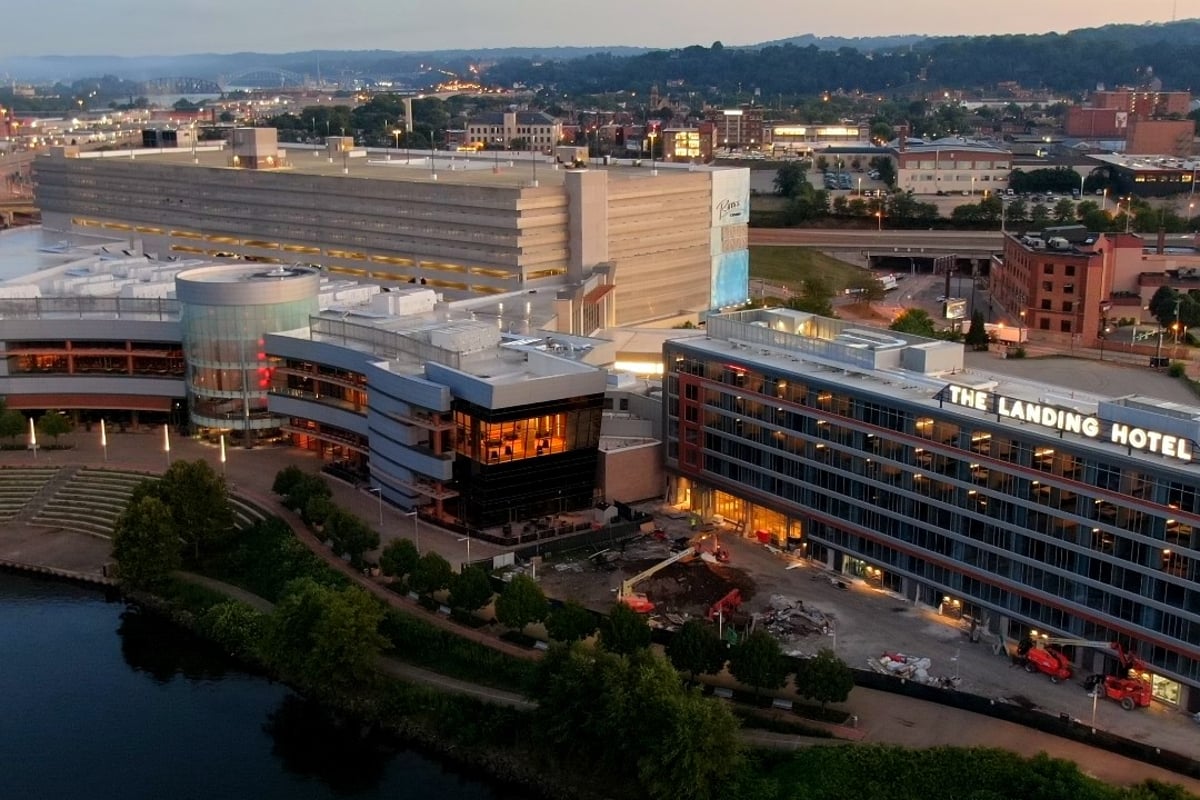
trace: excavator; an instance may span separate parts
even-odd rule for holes
[[[693,559],[697,556],[722,563],[728,562],[729,558],[728,552],[721,546],[715,535],[705,533],[693,537],[685,548],[677,553],[622,582],[618,592],[618,601],[625,604],[638,613],[651,613],[656,605],[643,594],[633,591],[636,585],[669,566],[676,563]]]
[[[1018,647],[1018,656],[1024,659],[1025,669],[1029,672],[1041,672],[1048,675],[1053,683],[1071,678],[1073,665],[1060,648],[1067,645],[1087,647],[1112,651],[1121,668],[1122,676],[1092,675],[1085,680],[1085,687],[1091,692],[1103,692],[1104,696],[1117,702],[1126,710],[1150,706],[1152,694],[1151,685],[1141,677],[1147,666],[1134,654],[1128,651],[1118,642],[1098,641],[1049,637],[1040,640],[1041,648],[1033,638],[1027,637],[1021,641]]]

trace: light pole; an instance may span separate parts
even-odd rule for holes
[[[1106,186],[1103,190],[1102,199],[1102,208],[1101,210],[1106,212],[1107,208],[1107,198],[1109,190]]]
[[[225,438],[225,434],[220,434],[219,438],[220,452],[219,458],[221,466],[222,476],[224,477],[226,473],[226,465],[227,459]]]
[[[882,231],[882,225],[883,213],[882,208],[876,212],[877,222],[877,231],[880,232]]]
[[[1024,344],[1024,331],[1026,315],[1026,311],[1023,309],[1019,311],[1020,324],[1019,333],[1019,344]]]
[[[1079,195],[1080,201],[1082,201],[1084,194],[1085,176],[1081,175],[1080,178],[1080,190]]]
[[[1100,339],[1100,360],[1103,361],[1104,359],[1106,338],[1111,329],[1110,327],[1106,326],[1102,328]]]
[[[404,513],[404,516],[412,518],[413,522],[414,543],[419,555],[420,552],[420,544],[418,519],[419,511],[415,509]]]
[[[37,460],[37,443],[35,422],[32,416],[29,419],[28,448],[32,450],[34,460]]]
[[[470,549],[470,535],[458,539],[455,541],[461,542],[465,542],[466,546],[466,563],[468,566],[471,562]]]
[[[369,493],[376,494],[378,503],[378,522],[381,530],[383,526],[383,517],[382,494],[381,487],[372,487],[367,489]]]
[[[103,418],[100,422],[100,438],[103,451],[103,458],[106,463],[107,461],[107,445],[108,447],[105,425]]]
[[[169,430],[169,425],[165,424],[163,426],[163,448],[165,455],[166,463],[168,470],[171,464]]]

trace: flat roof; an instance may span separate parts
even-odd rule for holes
[[[568,170],[551,156],[534,159],[531,153],[436,151],[431,169],[431,151],[412,149],[357,148],[347,154],[335,153],[331,160],[325,147],[280,142],[277,149],[285,153],[286,166],[267,170],[245,170],[284,174],[296,174],[328,177],[510,188],[530,187],[535,179],[539,186],[561,186]],[[744,168],[655,161],[652,169],[650,159],[624,159],[606,165],[600,160],[591,160],[585,169],[604,171],[613,180],[650,180],[671,175]],[[132,150],[137,162],[159,163],[191,168],[237,170],[231,163],[233,149],[206,147],[193,150],[185,147]],[[81,153],[81,158],[130,159],[130,150]]]
[[[1200,169],[1200,159],[1190,159],[1167,155],[1130,155],[1114,154],[1089,154],[1088,158],[1107,164],[1135,171],[1152,172],[1156,171],[1185,172],[1192,172]]]

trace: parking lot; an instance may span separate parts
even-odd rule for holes
[[[802,603],[808,618],[828,619],[828,626],[813,625],[793,615],[794,625],[768,625],[773,632],[785,631],[780,641],[785,652],[809,656],[823,647],[833,648],[852,667],[867,668],[887,651],[930,660],[928,674],[934,682],[956,683],[961,691],[1041,710],[1055,716],[1064,714],[1091,725],[1094,703],[1081,684],[1088,671],[1080,669],[1071,681],[1053,685],[1045,675],[1027,673],[1010,659],[1006,648],[1013,646],[983,632],[974,643],[965,624],[848,575],[834,574],[806,560],[780,553],[728,529],[715,532],[730,555],[729,564],[712,564],[699,559],[669,567],[633,587],[658,604],[653,617],[664,626],[700,614],[732,586],[740,588],[745,602],[731,624],[743,627],[755,613],[763,625],[773,606]],[[653,507],[656,523],[665,530],[665,542],[647,536],[626,548],[631,555],[604,568],[585,555],[543,566],[538,576],[549,595],[575,599],[601,611],[615,602],[619,583],[651,565],[654,557],[667,558],[672,539],[685,539],[692,534],[686,516],[671,508]],[[1149,708],[1126,712],[1115,702],[1100,698],[1095,704],[1095,727],[1200,759],[1200,739],[1196,723],[1185,713],[1156,701]]]

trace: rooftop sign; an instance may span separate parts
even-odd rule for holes
[[[1193,442],[1188,438],[1122,423],[1103,421],[1098,416],[1083,414],[1074,410],[1052,405],[1013,398],[988,391],[951,384],[938,394],[937,399],[958,406],[993,414],[999,417],[1037,425],[1061,433],[1071,433],[1095,440],[1105,440],[1127,448],[1188,462],[1193,460]]]

